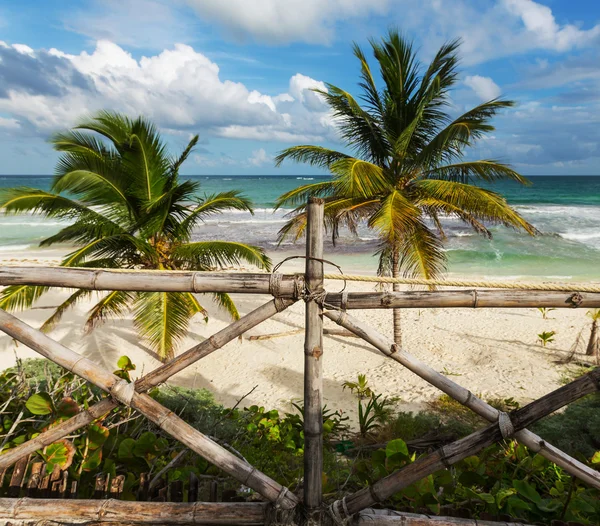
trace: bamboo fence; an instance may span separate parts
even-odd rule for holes
[[[372,525],[386,524],[456,526],[499,524],[485,521],[423,515],[372,509],[401,489],[500,440],[512,437],[588,484],[600,489],[600,474],[527,430],[528,426],[569,403],[600,389],[600,368],[509,414],[498,411],[459,385],[435,371],[347,312],[353,309],[420,308],[521,308],[525,307],[600,308],[600,288],[593,286],[544,285],[536,290],[520,290],[522,286],[496,290],[460,290],[327,293],[324,284],[323,255],[323,200],[314,198],[309,202],[305,274],[258,274],[17,267],[0,268],[0,285],[31,285],[99,290],[218,292],[272,295],[272,299],[237,321],[131,384],[0,309],[0,330],[106,392],[108,397],[33,439],[0,455],[0,476],[13,466],[9,498],[0,498],[0,524],[136,524],[249,524]],[[489,426],[422,457],[362,490],[327,505],[322,495],[323,433],[323,315],[365,341],[490,422]],[[145,393],[301,299],[305,301],[304,388],[304,478],[301,498],[183,421]],[[222,502],[197,502],[197,481],[190,481],[189,502],[181,502],[182,489],[178,485],[167,490],[172,502],[119,502],[119,480],[97,480],[98,500],[66,499],[75,494],[63,473],[42,477],[41,462],[28,463],[36,451],[101,418],[119,405],[131,407],[181,443],[262,496],[266,502],[254,503]],[[167,489],[163,487],[158,499],[166,500]],[[48,494],[55,498],[48,506]]]

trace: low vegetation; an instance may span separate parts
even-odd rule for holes
[[[456,464],[451,469],[438,472],[396,494],[384,505],[397,508],[426,509],[429,513],[448,514],[457,509],[467,510],[475,517],[507,514],[533,522],[548,523],[552,520],[578,521],[590,525],[600,523],[600,493],[578,482],[560,468],[513,441],[504,441]],[[353,492],[412,462],[421,454],[469,433],[487,423],[445,395],[430,404],[430,411],[416,414],[394,411],[390,400],[376,393],[365,376],[345,384],[355,394],[365,420],[355,431],[341,412],[326,408],[323,413],[324,431],[324,490],[328,500]],[[47,463],[49,473],[56,463],[69,471],[71,477],[79,481],[79,497],[91,496],[97,473],[121,474],[126,477],[123,498],[134,499],[138,488],[140,473],[149,473],[151,479],[168,465],[167,479],[187,481],[190,473],[216,478],[230,490],[248,499],[247,490],[192,452],[183,455],[183,446],[129,409],[120,407],[81,432],[49,446],[35,455]],[[302,481],[304,439],[302,406],[296,405],[290,414],[257,406],[225,408],[215,402],[208,391],[165,386],[149,394],[190,423],[292,490],[299,491]],[[104,393],[45,360],[31,360],[0,374],[0,423],[2,427],[1,451],[11,449],[102,398]],[[535,432],[585,462],[600,464],[600,396],[594,395],[573,404],[564,412],[545,419],[536,426]],[[121,357],[116,374],[128,380],[135,367],[127,357]],[[491,405],[507,411],[519,406],[513,399],[489,400]]]

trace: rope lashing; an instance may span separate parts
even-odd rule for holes
[[[329,513],[336,525],[341,526],[347,526],[352,518],[352,516],[349,512],[346,502],[346,496],[341,500],[336,500],[328,509]]]
[[[500,411],[498,415],[498,425],[503,438],[506,439],[511,438],[515,434],[515,430],[509,415],[505,412]]]
[[[579,283],[535,283],[507,281],[489,281],[459,280],[433,279],[409,278],[397,278],[377,276],[325,274],[323,279],[330,280],[342,280],[346,282],[354,281],[361,282],[381,283],[432,286],[508,289],[571,292],[576,291],[581,292],[600,293],[600,285],[594,285]]]

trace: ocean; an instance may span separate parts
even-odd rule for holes
[[[502,227],[492,227],[493,238],[488,240],[476,234],[458,220],[444,220],[448,238],[445,244],[448,258],[448,272],[452,275],[520,279],[587,280],[600,281],[600,177],[562,176],[529,177],[533,184],[527,187],[511,182],[499,182],[490,187],[505,196],[520,213],[541,232],[536,238]],[[211,217],[193,233],[195,240],[208,239],[236,240],[261,246],[268,250],[275,262],[293,253],[301,254],[304,248],[288,242],[278,245],[277,232],[285,222],[285,215],[289,210],[274,211],[274,202],[279,195],[298,186],[326,179],[322,177],[270,176],[186,176],[201,183],[201,194],[209,194],[234,189],[240,190],[254,202],[255,215],[238,212]],[[0,216],[0,252],[25,253],[66,224],[58,221],[29,216]],[[367,227],[361,227],[357,236],[344,232],[335,247],[327,240],[326,257],[339,263],[348,271],[376,272],[377,260],[371,255],[377,250],[377,239]],[[49,190],[51,176],[0,176],[0,187],[26,186]]]

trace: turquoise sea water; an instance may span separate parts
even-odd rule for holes
[[[493,240],[484,239],[470,231],[468,227],[455,220],[445,220],[448,237],[446,248],[449,261],[449,272],[462,275],[497,276],[520,278],[546,278],[568,280],[600,280],[600,177],[563,176],[559,177],[531,177],[532,186],[524,187],[515,183],[505,182],[494,185],[493,189],[505,195],[523,216],[537,227],[541,235],[535,238],[500,227],[493,227]],[[300,185],[318,181],[320,177],[220,177],[190,176],[201,183],[201,193],[209,194],[232,189],[239,189],[255,203],[255,216],[243,213],[232,213],[212,218],[197,229],[194,235],[197,239],[235,239],[263,246],[273,253],[274,261],[292,252],[301,253],[302,248],[285,244],[277,246],[277,232],[284,222],[287,210],[273,211],[274,202],[279,195]],[[0,252],[24,252],[37,245],[41,239],[56,232],[64,223],[33,216],[1,216],[0,221]],[[376,260],[370,255],[377,249],[377,241],[367,227],[359,229],[358,237],[344,232],[337,247],[326,246],[327,254],[347,268],[376,270]],[[52,178],[45,176],[0,176],[0,187],[25,186],[48,189]]]

